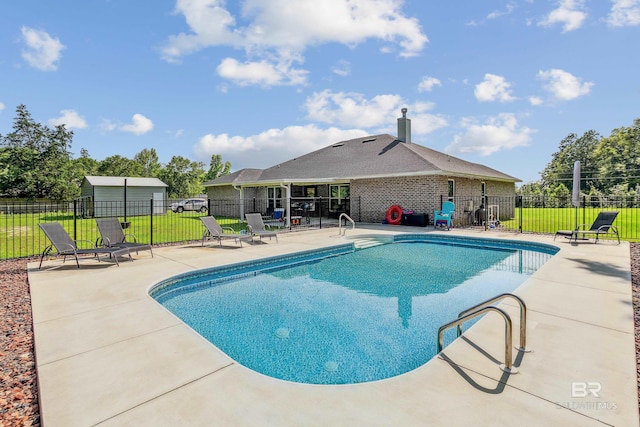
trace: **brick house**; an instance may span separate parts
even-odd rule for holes
[[[391,205],[398,205],[416,212],[432,213],[441,207],[442,199],[455,201],[458,219],[471,218],[471,212],[481,204],[485,195],[495,198],[510,198],[508,203],[500,202],[499,215],[503,219],[512,216],[514,207],[515,183],[521,180],[483,165],[466,161],[411,142],[411,120],[406,117],[406,109],[403,109],[403,117],[398,118],[398,137],[382,134],[338,142],[318,150],[265,169],[244,169],[204,183],[210,200],[239,200],[237,213],[241,218],[245,212],[259,211],[269,216],[275,208],[284,208],[287,219],[302,204],[311,205],[316,211],[320,199],[324,207],[320,206],[322,214],[335,217],[342,212],[352,215],[356,221],[380,222]]]

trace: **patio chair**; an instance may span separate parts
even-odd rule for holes
[[[448,231],[452,226],[452,221],[455,208],[455,204],[451,201],[447,201],[442,204],[442,210],[434,210],[434,228],[437,228],[439,226],[446,226]]]
[[[65,262],[67,256],[74,256],[78,269],[80,267],[78,255],[92,254],[99,259],[99,254],[108,254],[115,262],[119,267],[118,256],[128,255],[130,260],[132,261],[128,248],[118,247],[96,247],[92,241],[86,241],[91,245],[95,246],[87,249],[81,249],[77,247],[77,241],[73,240],[59,222],[53,222],[49,223],[42,223],[38,224],[47,237],[50,241],[51,245],[47,246],[43,252],[40,260],[39,269],[41,268],[43,260],[46,256],[50,255],[54,248],[57,256],[63,256],[63,262]]]
[[[580,224],[573,230],[559,230],[555,233],[554,240],[559,235],[567,237],[565,238],[574,239],[576,243],[580,235],[584,239],[588,239],[588,235],[595,235],[595,243],[598,242],[600,235],[614,234],[617,238],[618,244],[620,244],[620,237],[617,228],[612,224],[618,215],[618,211],[601,211],[598,215],[589,229],[583,229],[590,224]]]
[[[235,230],[229,227],[222,227],[213,216],[204,216],[200,218],[206,229],[203,234],[202,241],[202,245],[203,247],[206,240],[217,239],[222,248],[222,239],[233,239],[242,246],[242,240],[248,240],[252,239],[251,234],[243,234],[235,233]],[[230,231],[230,233],[225,233],[224,230]]]
[[[111,218],[98,218],[95,220],[98,229],[101,236],[96,245],[101,245],[109,248],[112,247],[116,247],[127,248],[136,252],[146,250],[150,251],[152,258],[153,256],[152,246],[150,244],[138,243],[135,235],[129,234],[125,234],[121,224],[116,216]],[[132,239],[134,241],[128,241],[128,239]]]
[[[277,243],[278,241],[277,233],[266,228],[270,226],[264,224],[262,217],[260,213],[250,213],[245,215],[246,220],[249,231],[252,237],[255,236],[259,236],[261,241],[263,237],[275,237]]]

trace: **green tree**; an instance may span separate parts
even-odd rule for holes
[[[141,175],[145,177],[157,177],[158,174],[162,166],[161,165],[156,151],[154,148],[148,149],[145,148],[134,156],[134,161],[140,164],[141,168]]]
[[[34,198],[48,198],[58,200],[68,199],[78,194],[79,190],[73,183],[73,168],[70,162],[71,158],[70,149],[73,137],[73,132],[66,129],[63,124],[52,128],[34,121],[25,105],[18,105],[12,132],[0,138],[0,146],[2,150],[0,157],[0,193],[15,197]]]
[[[90,157],[89,153],[85,148],[81,149],[80,157],[72,160],[73,176],[74,184],[79,188],[83,178],[86,176],[93,176],[98,174],[98,170],[99,162],[96,160]]]
[[[640,118],[637,118],[632,127],[624,127],[613,130],[610,136],[602,139],[596,148],[594,156],[599,166],[600,178],[600,188],[607,188],[609,193],[613,192],[614,187],[618,187],[617,193],[620,193],[619,188],[622,184],[627,184],[627,188],[633,188],[640,184]]]
[[[169,162],[159,171],[158,178],[168,185],[167,192],[169,198],[178,198],[191,196],[201,194],[204,190],[202,184],[205,174],[203,163],[192,161],[186,158],[179,156],[173,156]]]
[[[547,188],[556,188],[558,184],[563,183],[567,184],[572,182],[574,162],[581,161],[581,191],[586,192],[594,181],[598,171],[598,166],[594,154],[601,138],[599,134],[593,130],[586,132],[580,137],[573,133],[564,138],[561,142],[558,151],[553,153],[551,162],[545,168],[541,174],[543,186]]]
[[[553,190],[552,195],[556,199],[558,207],[567,207],[571,206],[571,193],[567,187],[563,183],[559,183]]]
[[[138,162],[119,155],[114,155],[106,158],[100,162],[96,173],[100,176],[138,177],[141,176],[142,171],[142,167]]]
[[[231,162],[227,161],[223,163],[222,160],[222,156],[214,153],[211,157],[209,170],[207,172],[205,176],[205,180],[212,180],[222,176],[229,175],[231,168]]]

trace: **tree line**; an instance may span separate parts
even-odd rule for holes
[[[167,194],[169,198],[178,198],[196,195],[204,192],[203,182],[231,173],[231,162],[223,162],[221,156],[216,154],[212,155],[208,171],[202,162],[197,162],[181,156],[174,156],[165,164],[160,163],[155,148],[144,149],[130,159],[120,155],[110,156],[101,161],[93,159],[86,149],[81,149],[79,158],[73,158],[70,151],[73,138],[73,131],[67,130],[63,124],[52,128],[34,121],[25,105],[18,105],[12,131],[5,135],[0,134],[0,197],[22,198],[29,199],[72,200],[80,195],[80,185],[84,176],[156,177],[168,185]]]
[[[529,196],[544,196],[564,200],[570,200],[573,186],[573,170],[575,161],[580,161],[581,167],[580,191],[582,195],[594,199],[601,199],[611,197],[624,200],[638,200],[640,196],[640,118],[636,118],[630,127],[615,128],[608,137],[603,137],[592,129],[579,136],[572,132],[560,142],[558,151],[552,154],[551,160],[542,172],[540,181],[523,184],[518,190],[518,195]]]

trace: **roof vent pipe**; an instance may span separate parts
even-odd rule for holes
[[[407,143],[411,143],[411,120],[406,117],[407,108],[402,108],[402,117],[397,119],[398,125],[398,140]]]

